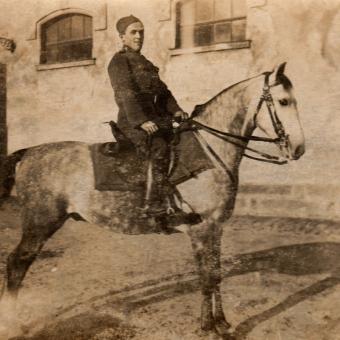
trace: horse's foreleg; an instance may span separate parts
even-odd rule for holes
[[[215,229],[213,245],[214,269],[214,290],[213,294],[214,306],[214,314],[215,328],[218,333],[227,339],[233,339],[229,332],[231,325],[226,319],[225,314],[223,308],[222,297],[220,287],[222,281],[221,264],[221,250],[222,228],[217,226]]]
[[[226,320],[222,303],[222,298],[220,290],[220,285],[222,280],[221,267],[221,243],[222,231],[221,227],[212,223],[201,228],[192,233],[191,236],[192,244],[196,261],[198,265],[198,269],[203,299],[202,298],[201,315],[201,326],[203,330],[215,330],[226,339],[233,339],[228,330],[231,326]]]
[[[212,250],[212,237],[209,225],[205,224],[192,229],[190,234],[194,256],[196,261],[201,288],[202,297],[201,312],[201,328],[206,331],[213,330],[214,328],[213,303],[214,283],[212,269],[213,265],[211,261],[213,258],[211,250]]]

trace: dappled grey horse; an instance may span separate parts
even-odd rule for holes
[[[292,82],[284,75],[285,63],[270,71],[240,82],[222,91],[204,104],[197,106],[193,113],[193,126],[202,130],[198,137],[216,167],[178,186],[181,195],[204,218],[200,224],[181,226],[181,230],[187,232],[191,239],[194,254],[197,264],[203,298],[201,308],[201,327],[205,330],[216,330],[226,338],[233,338],[228,332],[229,326],[224,314],[220,289],[221,279],[220,259],[221,255],[221,239],[223,226],[232,214],[238,187],[238,171],[241,159],[245,154],[250,140],[258,140],[278,144],[281,160],[297,160],[304,152],[304,138],[298,115],[296,99],[293,94]],[[111,226],[114,231],[129,233],[129,226],[135,222],[128,216],[133,216],[133,202],[137,192],[95,191],[93,167],[89,144],[78,142],[61,142],[41,145],[17,152],[8,156],[3,196],[8,195],[13,184],[15,166],[18,162],[15,175],[17,195],[22,207],[22,223],[23,231],[20,243],[8,258],[7,271],[0,304],[0,321],[3,327],[11,327],[11,319],[9,311],[13,309],[19,288],[28,269],[35,259],[46,241],[60,228],[70,216],[77,216],[91,223]],[[258,126],[268,137],[260,138],[251,135]],[[259,159],[281,163],[274,157],[260,153]]]

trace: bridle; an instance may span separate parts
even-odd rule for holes
[[[221,131],[208,126],[190,118],[190,128],[196,130],[203,130],[217,137],[218,138],[249,151],[259,155],[261,157],[258,157],[244,153],[245,157],[255,160],[265,162],[282,165],[287,163],[287,160],[281,158],[281,157],[272,155],[252,148],[238,141],[245,142],[253,141],[270,143],[278,145],[280,149],[287,148],[289,140],[282,123],[278,117],[273,98],[270,92],[270,88],[281,84],[279,81],[269,86],[269,77],[273,72],[266,72],[265,75],[264,85],[262,90],[262,94],[258,103],[254,116],[254,124],[256,127],[256,120],[257,116],[264,102],[266,104],[271,121],[275,132],[278,138],[271,138],[255,136],[243,136]]]
[[[265,80],[261,97],[254,116],[254,124],[256,127],[256,119],[259,112],[262,106],[263,102],[265,102],[267,107],[270,118],[275,132],[278,138],[273,139],[273,143],[278,144],[282,148],[288,148],[288,136],[285,131],[283,125],[278,116],[276,110],[274,102],[272,96],[270,92],[270,88],[276,86],[280,85],[282,84],[278,81],[271,85],[269,85],[269,77],[271,73],[265,73]]]

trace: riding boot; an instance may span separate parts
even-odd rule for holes
[[[150,216],[157,216],[161,215],[166,214],[164,187],[166,180],[166,175],[164,169],[164,161],[162,160],[154,159],[149,162],[148,167],[147,180],[147,184],[146,193],[143,211]]]
[[[144,207],[142,210],[142,215],[149,217],[155,217],[161,220],[162,224],[169,226],[176,226],[182,224],[195,224],[201,222],[201,218],[198,214],[192,213],[187,213],[182,210],[175,204],[171,207],[168,205],[175,202],[174,197],[174,187],[169,183],[167,174],[169,169],[169,149],[165,141],[159,138],[155,138],[152,142],[150,150],[150,155],[148,161],[146,194],[145,198]]]

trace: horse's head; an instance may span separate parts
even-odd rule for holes
[[[294,96],[292,83],[284,73],[286,62],[276,67],[273,72],[265,74],[265,80],[262,95],[255,118],[255,125],[267,134],[270,138],[280,138],[279,146],[281,151],[286,158],[293,160],[299,159],[305,153],[305,143],[303,131],[300,123],[296,100]]]

